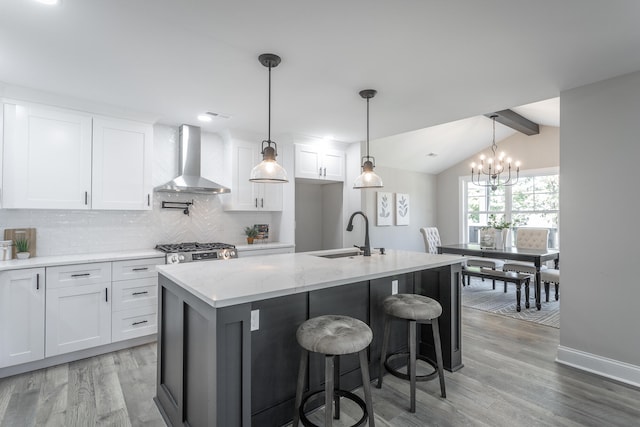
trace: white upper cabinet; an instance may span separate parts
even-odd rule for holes
[[[151,125],[123,120],[99,117],[94,117],[93,122],[92,200],[91,207],[95,209],[140,210],[150,210],[153,187],[151,181],[153,130]]]
[[[90,114],[30,103],[6,101],[3,106],[4,138],[4,153],[2,161],[2,208],[147,210],[151,208],[152,187],[151,182],[153,131],[151,125],[131,121],[94,116]]]
[[[20,104],[4,103],[4,143],[2,207],[10,208],[89,209],[91,186],[91,143],[92,119],[89,115],[30,104]]]
[[[238,140],[234,140],[225,147],[227,151],[227,157],[230,161],[231,187],[231,193],[224,196],[224,209],[239,211],[283,211],[283,184],[272,184],[254,183],[249,181],[250,172],[262,159],[260,144]]]
[[[295,177],[319,180],[323,180],[343,182],[345,178],[345,155],[343,151],[331,149],[327,149],[315,146],[295,144]]]
[[[45,325],[45,268],[32,268],[0,272],[0,368],[38,360],[44,359]]]

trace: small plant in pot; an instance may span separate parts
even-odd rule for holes
[[[29,258],[30,255],[29,250],[29,243],[28,239],[24,238],[19,238],[13,241],[16,248],[16,254],[18,259],[24,259]]]
[[[245,227],[245,233],[247,237],[247,243],[249,244],[253,244],[254,239],[257,237],[258,233],[258,229],[254,226],[250,227]]]

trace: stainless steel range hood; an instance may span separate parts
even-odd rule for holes
[[[216,194],[229,193],[230,189],[207,179],[201,176],[201,130],[199,127],[182,124],[179,129],[179,176],[163,185],[156,187],[154,191],[165,192],[179,192],[205,194]]]

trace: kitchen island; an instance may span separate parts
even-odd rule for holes
[[[348,255],[353,249],[232,259],[224,262],[199,262],[159,266],[159,307],[157,404],[168,425],[217,426],[283,425],[292,418],[298,362],[300,353],[295,337],[296,328],[307,319],[324,314],[341,314],[351,316],[367,322],[375,333],[369,353],[371,378],[377,378],[383,326],[382,300],[393,293],[417,293],[437,299],[443,306],[440,327],[445,368],[453,372],[461,368],[460,280],[462,257],[455,255],[443,255],[391,250],[384,254],[376,253],[369,257]],[[351,389],[360,385],[357,358],[346,356],[340,361],[341,388]],[[323,359],[311,354],[308,375],[308,387],[313,390],[322,386],[323,379]],[[390,347],[393,352],[406,348],[406,325],[399,321],[394,327]],[[418,334],[419,353],[433,359],[433,343],[429,327]]]

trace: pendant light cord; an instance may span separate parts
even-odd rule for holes
[[[272,67],[270,63],[268,69],[269,70],[268,75],[269,73],[268,81],[269,79],[268,90],[268,143],[270,146],[271,142],[270,136],[271,114],[271,71]]]
[[[369,156],[369,102],[370,98],[367,98],[367,159]]]

